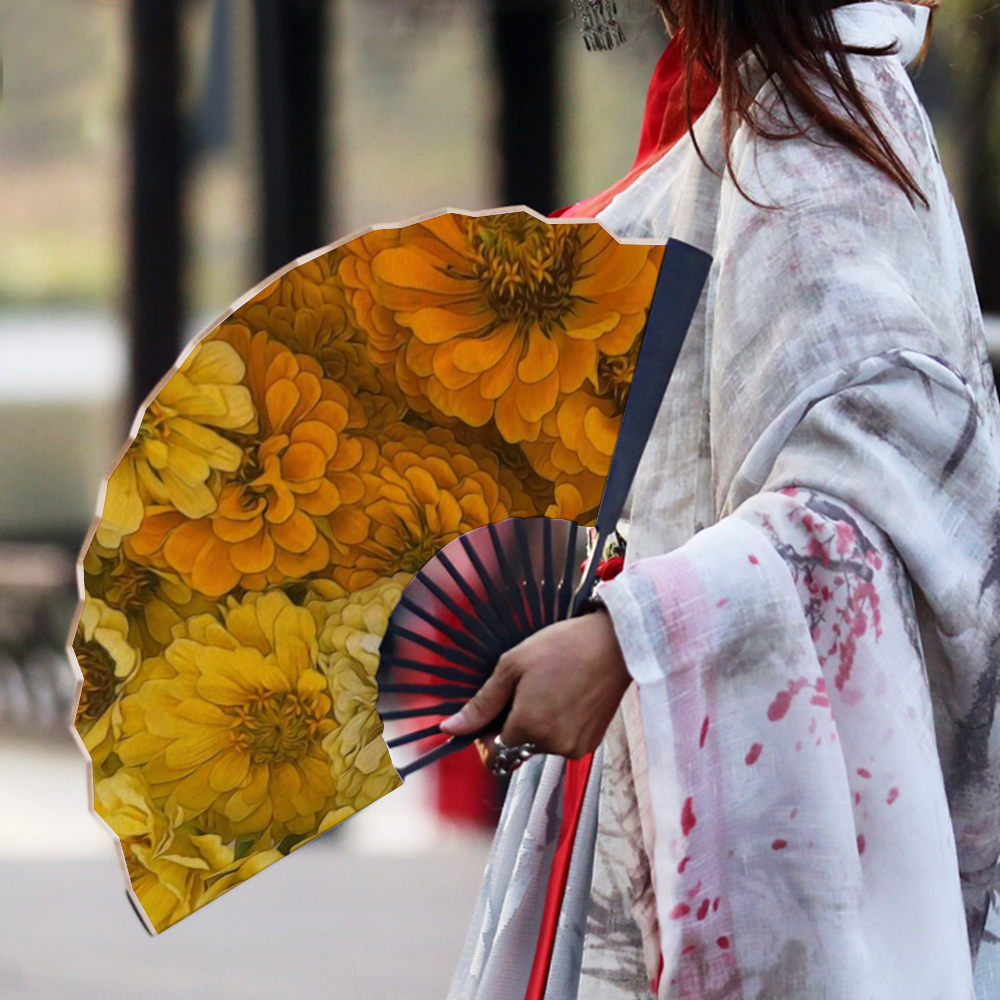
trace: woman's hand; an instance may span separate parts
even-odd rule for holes
[[[450,735],[465,735],[483,730],[512,702],[511,709],[499,735],[507,746],[532,742],[538,751],[578,759],[598,747],[631,680],[619,646],[610,615],[603,610],[582,617],[562,621],[540,630],[503,655],[490,679],[460,712],[441,723],[441,730]],[[480,753],[492,764],[493,741],[480,740]]]

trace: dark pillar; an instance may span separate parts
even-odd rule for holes
[[[133,0],[130,10],[130,58],[129,111],[131,146],[130,250],[128,268],[128,320],[131,348],[131,399],[136,409],[177,359],[184,321],[182,199],[184,167],[183,133],[179,101],[181,64],[180,41],[181,2],[158,0]]]
[[[502,205],[524,204],[544,215],[558,208],[557,119],[558,88],[557,45],[558,20],[565,15],[552,0],[494,0],[491,12],[491,39],[500,94],[498,141],[500,161],[500,196]]]
[[[962,129],[963,161],[966,173],[964,219],[981,305],[984,312],[1000,313],[1000,159],[993,138],[996,132],[1000,94],[1000,18],[988,15],[993,11],[993,3],[981,0],[976,4],[978,16],[971,20],[965,41],[969,48],[969,69],[966,78],[965,122]]]
[[[259,117],[263,190],[263,252],[265,272],[269,274],[327,242],[323,133],[325,85],[324,59],[326,52],[327,0],[255,0]]]

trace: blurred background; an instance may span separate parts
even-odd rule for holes
[[[75,559],[97,507],[100,484],[121,454],[136,407],[171,366],[181,346],[291,259],[377,223],[397,223],[437,209],[527,204],[544,213],[602,189],[627,171],[634,157],[647,82],[664,43],[663,27],[648,0],[618,0],[628,44],[608,54],[586,52],[567,0],[4,0],[0,10],[0,881],[0,996],[23,998],[259,997],[280,995],[427,1000],[445,995],[478,885],[498,798],[489,788],[459,801],[425,778],[407,786],[152,942],[128,908],[114,844],[88,811],[86,766],[65,731],[75,680],[63,650],[76,603]],[[937,15],[929,57],[914,81],[932,119],[969,240],[995,364],[1000,355],[1000,97],[1000,11],[992,0],[947,0]],[[980,968],[980,998],[1000,996],[991,945]],[[267,946],[266,968],[255,957]]]

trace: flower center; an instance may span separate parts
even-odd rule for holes
[[[602,355],[599,361],[597,374],[599,395],[614,400],[616,416],[624,412],[634,375],[639,349],[638,341],[625,355],[606,356]]]
[[[400,552],[393,568],[393,572],[400,572],[413,575],[423,569],[430,560],[444,547],[445,541],[438,536],[426,532],[419,538],[414,538],[404,551]]]
[[[108,604],[126,613],[133,612],[143,607],[153,594],[157,583],[157,576],[152,570],[139,566],[127,559],[120,557],[111,572],[105,598]]]
[[[551,225],[522,213],[513,213],[489,218],[477,224],[472,235],[472,249],[475,256],[475,275],[492,310],[502,322],[514,319],[539,323],[546,334],[573,306],[572,286],[576,277],[574,266],[581,243],[579,227]]]
[[[140,439],[149,438],[160,440],[165,440],[170,437],[171,433],[170,421],[178,415],[176,410],[166,406],[154,399],[149,405],[143,415],[136,441],[137,445]]]
[[[84,721],[94,721],[101,717],[110,706],[114,699],[117,687],[114,665],[108,652],[96,641],[78,641],[74,648],[84,679],[78,710],[78,719]]]
[[[241,718],[235,731],[237,740],[250,755],[254,764],[279,764],[297,760],[308,752],[321,736],[323,718],[314,707],[292,692],[275,695],[260,695],[254,699],[240,712]]]
[[[256,498],[254,494],[248,491],[251,486],[263,473],[263,464],[259,457],[257,446],[246,447],[240,465],[235,475],[236,480],[245,490],[246,495],[241,500],[245,507],[248,502],[252,503]]]

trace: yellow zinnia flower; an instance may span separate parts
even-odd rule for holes
[[[288,834],[312,834],[331,805],[336,786],[324,740],[336,727],[328,679],[317,667],[316,626],[309,612],[292,604],[283,591],[247,595],[241,603],[229,598],[223,610],[223,623],[208,614],[191,618],[160,657],[143,665],[144,682],[122,700],[122,737],[115,748],[124,765],[141,768],[156,801],[163,801],[165,813],[179,821],[196,820],[207,831],[220,834],[226,842],[240,836],[267,833],[274,844]]]
[[[332,553],[333,578],[351,592],[397,572],[414,574],[445,545],[470,529],[509,518],[535,513],[532,501],[524,494],[515,478],[499,468],[496,458],[482,446],[462,446],[446,428],[424,430],[397,423],[383,430],[380,463],[365,479],[366,496],[358,506],[340,511],[330,520],[335,541]]]
[[[492,420],[508,442],[536,441],[542,432],[542,420],[556,409],[560,396],[576,392],[587,382],[596,387],[601,356],[626,354],[642,329],[656,280],[663,248],[620,244],[597,224],[554,224],[520,212],[476,218],[447,215],[399,230],[399,244],[378,250],[369,261],[352,260],[355,243],[345,244],[344,283],[364,286],[349,298],[369,338],[369,351],[378,364],[392,364],[396,380],[412,405],[427,412],[428,403],[440,413],[478,427]]]
[[[206,881],[238,869],[233,848],[224,844],[217,835],[198,834],[191,828],[177,830],[154,804],[148,784],[140,772],[130,769],[121,769],[112,776],[95,782],[94,799],[96,811],[120,839],[129,877],[138,900],[154,928],[159,932],[173,925],[210,900],[216,894],[206,895]]]
[[[207,882],[206,891],[197,903],[198,907],[208,904],[287,855],[273,848],[252,851],[242,859],[234,862],[224,871]]]
[[[109,741],[119,720],[116,699],[124,683],[139,666],[139,651],[129,640],[129,621],[123,613],[108,606],[104,601],[87,594],[73,643],[73,649],[83,677],[75,725],[96,764],[100,765],[110,751]]]
[[[379,581],[360,591],[331,600],[312,600],[306,604],[319,628],[319,665],[328,679],[338,727],[327,736],[324,746],[331,758],[338,785],[335,800],[341,819],[369,805],[402,783],[391,761],[383,736],[383,724],[377,712],[378,688],[375,678],[379,663],[378,649],[388,626],[388,620],[412,574],[399,573]]]
[[[217,496],[212,483],[213,472],[235,472],[242,458],[242,447],[220,435],[217,430],[252,431],[256,428],[256,414],[247,389],[240,384],[244,374],[244,363],[230,345],[221,342],[206,342],[196,346],[175,375],[165,385],[145,410],[136,439],[109,479],[103,513],[95,536],[101,545],[117,548],[123,538],[138,529],[148,503],[170,506],[189,518],[206,516],[216,508]]]
[[[191,823],[176,829],[153,803],[148,784],[140,772],[125,768],[95,784],[95,808],[99,815],[119,837],[133,891],[154,928],[161,932],[281,858],[283,854],[273,849],[254,851],[237,861],[234,848],[213,834],[199,834]]]
[[[99,545],[95,537],[86,553],[83,562],[86,594],[103,599],[110,607],[122,612],[128,617],[130,642],[146,656],[156,655],[171,641],[173,628],[191,615],[213,611],[215,603],[197,594],[175,574],[130,560],[122,549],[107,549]]]
[[[359,473],[375,461],[375,444],[355,437],[350,429],[364,425],[364,412],[342,387],[323,377],[317,362],[239,324],[226,324],[216,334],[234,346],[246,363],[246,380],[260,415],[260,433],[247,445],[238,468],[222,479],[217,508],[209,516],[193,520],[170,508],[150,507],[138,532],[128,539],[127,552],[132,559],[176,572],[184,582],[205,596],[219,597],[238,585],[255,590],[322,571],[329,563],[330,547],[320,525],[343,504],[356,503],[365,493]]]

